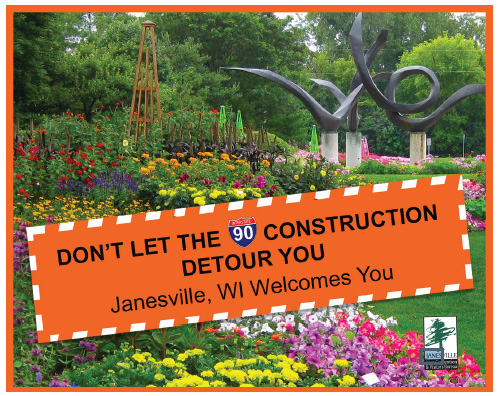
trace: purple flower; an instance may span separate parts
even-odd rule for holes
[[[32,355],[39,356],[43,353],[42,352],[41,350],[37,348],[33,348],[31,352]]]
[[[39,372],[40,370],[40,369],[39,365],[31,365],[29,369],[32,371]]]
[[[41,372],[37,372],[35,379],[36,382],[38,383],[42,381],[42,374]]]
[[[84,358],[78,354],[79,355],[75,355],[74,360],[77,363],[82,363],[84,362]]]

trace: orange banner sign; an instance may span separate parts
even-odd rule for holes
[[[177,326],[182,324],[320,307],[453,291],[473,288],[472,274],[461,175],[453,175],[414,180],[188,208],[121,216],[27,228],[39,342],[44,342]]]

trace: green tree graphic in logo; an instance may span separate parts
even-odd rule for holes
[[[437,344],[439,344],[439,348],[443,348],[443,342],[451,336],[455,334],[456,330],[455,327],[446,327],[443,321],[437,318],[432,321],[432,325],[427,329],[428,331],[426,346]]]

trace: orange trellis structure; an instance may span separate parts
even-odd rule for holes
[[[157,69],[157,61],[154,28],[156,24],[148,20],[141,23],[143,24],[137,65],[131,106],[128,130],[127,134],[131,136],[133,124],[134,124],[135,141],[138,140],[139,135],[144,134],[147,138],[148,132],[148,125],[158,121],[162,124],[161,106],[159,88]],[[146,47],[145,54],[145,67],[143,67],[143,55],[147,29],[150,33],[150,49]],[[152,60],[153,68],[150,70],[150,50],[152,53]]]

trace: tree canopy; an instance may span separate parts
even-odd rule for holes
[[[251,123],[256,129],[261,125],[284,139],[308,144],[314,120],[301,102],[277,85],[253,75],[220,69],[224,66],[267,68],[297,83],[318,99],[327,109],[334,111],[340,104],[328,91],[309,81],[312,77],[331,80],[346,93],[356,69],[350,53],[349,32],[356,13],[308,13],[300,23],[293,23],[291,16],[281,20],[273,13],[190,13],[152,13],[139,17],[125,13],[15,13],[14,18],[14,106],[16,118],[26,123],[29,118],[71,110],[84,114],[88,121],[100,106],[122,101],[130,105],[141,30],[141,21],[148,19],[155,22],[159,80],[164,113],[171,111],[213,109],[225,104],[229,112],[241,110],[246,124]],[[438,105],[464,84],[485,82],[485,18],[472,14],[430,13],[365,13],[363,24],[363,36],[366,49],[370,46],[382,29],[389,29],[389,41],[373,62],[372,73],[395,70],[408,65],[422,65],[433,69],[440,80],[442,88]],[[485,143],[484,97],[480,95],[464,100],[428,132],[433,138],[432,152],[440,154],[458,153],[463,133],[474,151],[484,151]],[[374,151],[379,154],[407,155],[407,134],[392,125],[366,92],[359,101],[360,131],[369,137]],[[427,95],[428,84],[422,76],[411,76],[398,87],[398,100],[417,101]],[[378,82],[382,90],[386,82]]]

